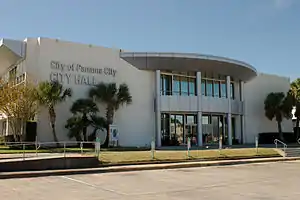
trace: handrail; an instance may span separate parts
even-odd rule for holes
[[[285,151],[286,153],[287,144],[277,139],[275,139],[274,142],[276,146],[276,150],[278,146],[278,142],[282,144],[283,146],[284,153],[286,154]]]

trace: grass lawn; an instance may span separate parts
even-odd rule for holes
[[[259,148],[257,153],[255,148],[241,148],[239,149],[224,149],[220,151],[216,149],[217,150],[190,150],[190,157],[187,156],[187,151],[183,150],[159,150],[155,151],[154,159],[152,159],[150,150],[125,150],[101,149],[100,160],[104,163],[118,164],[119,163],[134,163],[152,161],[160,162],[169,161],[197,160],[202,159],[207,159],[211,160],[218,159],[226,159],[260,157],[269,157],[280,156],[274,149],[270,148]],[[0,146],[0,154],[22,154],[24,150],[20,149],[11,149],[6,146]],[[62,153],[64,152],[63,148],[53,148],[49,149],[39,149],[37,153]],[[80,148],[67,148],[65,152],[81,153]],[[83,149],[84,154],[94,154],[94,149]],[[24,153],[36,153],[36,149],[26,149]]]
[[[256,148],[244,148],[242,149],[223,149],[220,154],[219,150],[194,150],[190,151],[190,158],[188,158],[186,151],[171,151],[163,150],[155,152],[155,157],[154,161],[180,161],[190,159],[188,160],[207,159],[220,159],[241,158],[262,157],[280,156],[274,149],[268,148],[259,148],[258,153],[256,153]],[[151,151],[137,151],[117,152],[105,151],[100,154],[100,160],[104,163],[131,163],[147,161],[153,161],[151,157]]]

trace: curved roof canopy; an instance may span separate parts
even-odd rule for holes
[[[224,75],[228,75],[232,77],[246,82],[257,76],[257,72],[254,67],[246,63],[239,61],[227,58],[215,56],[199,54],[183,53],[157,53],[135,52],[120,52],[120,57],[126,61],[139,69],[148,70],[157,70],[180,71],[197,71],[209,73],[216,73]]]

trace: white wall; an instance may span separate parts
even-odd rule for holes
[[[132,105],[123,107],[118,110],[115,117],[115,122],[118,126],[120,134],[120,145],[125,146],[140,146],[149,145],[155,129],[154,122],[154,72],[139,70],[119,58],[119,49],[113,49],[55,40],[53,39],[42,38],[38,39],[27,39],[27,47],[26,68],[30,75],[39,81],[50,80],[50,76],[51,72],[57,72],[62,74],[64,78],[62,79],[64,87],[68,87],[72,88],[73,94],[72,98],[56,107],[57,113],[57,132],[59,140],[68,140],[67,135],[67,131],[64,127],[66,121],[71,115],[69,108],[76,99],[87,97],[87,93],[91,86],[85,85],[75,84],[75,75],[84,75],[95,78],[99,82],[115,82],[118,84],[124,83],[128,84],[133,100]],[[80,72],[64,70],[62,71],[51,69],[50,61],[57,61],[64,64],[79,64],[85,67],[102,68],[110,68],[117,71],[115,77],[110,75],[100,74],[92,74]],[[42,109],[38,118],[38,135],[40,141],[53,141],[52,135],[47,113],[46,109]],[[100,115],[105,116],[105,111],[102,107]],[[70,75],[69,83],[66,75]],[[56,79],[56,76],[51,77]]]
[[[246,143],[252,143],[255,141],[255,137],[258,133],[263,132],[274,132],[278,131],[276,122],[275,120],[271,121],[266,118],[264,112],[264,101],[267,95],[272,92],[287,92],[290,86],[290,82],[289,78],[266,74],[261,73],[255,78],[249,82],[244,84],[245,110],[245,139]],[[282,124],[283,131],[288,132],[292,132],[292,120],[284,120]]]

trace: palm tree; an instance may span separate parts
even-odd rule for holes
[[[119,109],[120,106],[127,105],[132,103],[132,97],[130,94],[127,84],[122,84],[117,87],[116,83],[104,83],[102,82],[90,89],[89,94],[89,96],[95,100],[99,101],[101,103],[105,104],[106,108],[106,123],[107,121],[106,127],[107,133],[105,141],[103,146],[108,146],[110,132],[109,127],[112,123],[113,125],[114,116],[115,112]]]
[[[264,104],[265,116],[270,120],[276,119],[278,128],[279,136],[280,140],[284,140],[282,133],[282,128],[281,124],[283,120],[283,118],[287,118],[287,119],[291,118],[292,104],[291,97],[290,99],[289,95],[285,96],[284,92],[280,92],[274,93],[273,92],[268,94],[264,102]]]
[[[75,137],[79,145],[79,142],[83,141],[82,136],[83,134],[84,141],[94,141],[96,137],[96,133],[98,129],[103,130],[106,124],[106,120],[102,117],[98,117],[95,113],[90,113],[86,118],[82,116],[75,115],[68,119],[65,128],[69,129],[68,137],[71,138]],[[91,134],[87,136],[87,131],[86,131],[88,126],[90,126],[94,128],[94,130]]]
[[[295,80],[291,83],[291,85],[289,93],[293,99],[293,106],[295,107],[295,111],[294,115],[296,118],[296,123],[295,127],[296,133],[296,137],[298,140],[299,136],[299,130],[300,112],[300,78],[299,78]]]
[[[79,145],[79,142],[83,141],[81,135],[81,131],[83,128],[82,118],[78,116],[74,116],[72,117],[67,120],[67,125],[66,123],[65,128],[69,129],[68,136],[70,138],[71,138],[75,137],[77,142],[78,142]]]
[[[82,131],[84,141],[87,141],[87,128],[91,123],[91,115],[95,115],[95,113],[99,111],[97,106],[95,102],[94,102],[90,99],[77,99],[73,104],[70,110],[74,115],[79,115],[80,119],[81,117]]]
[[[71,89],[70,88],[64,89],[62,85],[57,81],[52,81],[50,82],[46,81],[40,83],[37,88],[37,93],[38,101],[40,104],[48,109],[49,118],[53,136],[54,140],[55,141],[57,146],[59,146],[59,142],[56,133],[56,126],[55,128],[56,117],[55,106],[60,103],[66,100],[67,97],[71,97],[72,93]]]

